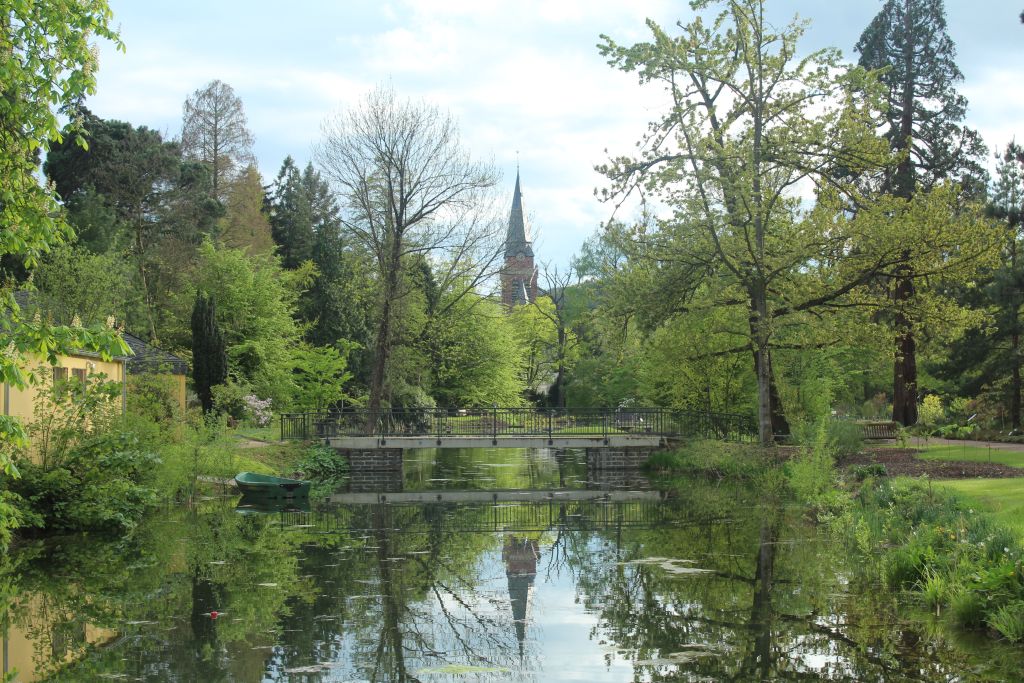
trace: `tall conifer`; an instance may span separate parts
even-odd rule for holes
[[[196,391],[205,413],[209,413],[213,408],[212,387],[227,382],[227,361],[225,340],[216,322],[215,302],[200,289],[197,293],[191,320],[193,360],[193,378]]]
[[[961,183],[965,189],[982,193],[984,173],[979,162],[985,151],[977,132],[960,125],[966,113],[967,101],[953,86],[964,78],[955,62],[955,45],[947,33],[943,0],[888,0],[862,34],[855,48],[861,54],[859,65],[871,69],[884,69],[879,78],[887,88],[887,128],[885,135],[892,149],[904,154],[894,172],[884,179],[882,190],[909,200],[918,190],[929,190],[937,182],[948,179]],[[894,304],[896,339],[893,394],[893,419],[906,426],[917,422],[917,367],[914,322],[907,310],[915,294],[914,274],[908,263],[910,250],[903,264],[896,269],[890,285]]]

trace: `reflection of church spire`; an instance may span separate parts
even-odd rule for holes
[[[525,539],[514,536],[506,536],[502,555],[505,566],[510,600],[520,655],[523,656],[526,628],[539,555],[539,546],[536,540]]]

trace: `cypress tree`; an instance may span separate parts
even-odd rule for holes
[[[966,113],[967,101],[953,86],[964,78],[955,62],[955,45],[947,33],[943,0],[887,0],[861,36],[854,49],[860,53],[859,65],[871,70],[886,69],[878,76],[888,90],[885,135],[893,150],[903,155],[893,174],[884,179],[882,190],[907,199],[945,179],[957,181],[967,189],[982,194],[985,175],[979,161],[986,151],[977,132],[960,125]],[[906,311],[915,294],[914,274],[910,265],[908,252],[903,264],[897,266],[890,284],[895,312],[895,354],[893,392],[893,419],[905,426],[917,422],[917,361],[913,323]]]
[[[197,295],[193,310],[191,322],[193,359],[193,379],[197,395],[201,402],[204,413],[208,413],[213,409],[212,387],[227,382],[227,361],[225,340],[216,322],[215,304],[213,299],[200,290]]]

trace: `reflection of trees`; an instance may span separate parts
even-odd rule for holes
[[[488,593],[481,579],[480,555],[494,544],[488,535],[467,535],[445,530],[444,518],[456,512],[451,506],[429,505],[400,508],[374,505],[369,513],[370,528],[376,547],[374,572],[379,581],[380,598],[374,607],[377,611],[376,633],[360,633],[364,648],[374,648],[357,659],[367,662],[363,675],[371,681],[417,681],[417,670],[451,664],[503,668],[514,666],[517,649],[507,597]]]
[[[902,625],[879,630],[876,623],[892,607],[865,597],[846,597],[836,589],[834,549],[808,534],[796,512],[753,505],[758,495],[743,490],[696,488],[662,514],[648,518],[638,503],[588,507],[571,503],[509,506],[397,505],[335,509],[326,514],[241,515],[215,505],[195,515],[170,513],[130,540],[25,547],[0,581],[0,599],[9,602],[11,620],[32,621],[49,640],[40,655],[56,668],[51,643],[72,644],[86,624],[110,628],[110,642],[53,680],[97,680],[102,675],[121,674],[147,681],[295,680],[293,670],[331,661],[336,666],[302,674],[301,680],[430,681],[437,667],[454,664],[505,669],[470,677],[521,680],[538,667],[539,625],[531,622],[530,597],[537,583],[573,580],[584,608],[601,616],[594,641],[606,641],[634,665],[636,680],[948,680],[958,666],[947,649],[922,657]],[[652,557],[691,559],[710,574],[675,575]],[[44,601],[38,612],[27,615],[11,594],[16,590]],[[555,520],[550,532],[528,531],[544,520]],[[206,615],[213,608],[227,613],[215,622]]]
[[[935,661],[900,664],[872,650],[871,643],[854,641],[830,615],[843,613],[834,572],[838,563],[826,544],[814,538],[799,518],[779,507],[734,508],[733,520],[685,512],[689,509],[712,511],[716,505],[703,506],[687,501],[678,506],[678,530],[670,534],[625,530],[621,556],[617,564],[612,539],[605,533],[603,547],[590,543],[584,556],[573,557],[570,561],[588,569],[579,571],[578,587],[588,605],[601,611],[600,637],[631,653],[638,679],[742,681],[781,680],[842,680],[846,681],[919,679],[920,671],[930,668],[936,680],[945,680],[950,667]],[[699,564],[645,562],[648,557],[695,559]],[[692,567],[707,570],[703,573],[683,573]],[[741,500],[742,493],[728,492]]]
[[[69,538],[38,545],[35,553],[19,553],[21,563],[16,574],[20,600],[33,602],[34,609],[13,610],[33,636],[38,673],[62,670],[53,680],[82,681],[117,675],[148,681],[184,681],[259,680],[264,669],[265,653],[252,647],[270,641],[287,595],[302,595],[302,584],[297,580],[294,546],[302,537],[286,533],[270,519],[245,517],[234,512],[233,506],[213,503],[197,514],[173,510],[142,528],[135,536],[123,539]],[[85,657],[67,667],[63,657],[73,643]],[[85,648],[82,632],[104,635],[94,639],[104,647]],[[260,592],[256,583],[275,583],[281,590]],[[215,621],[207,614],[214,608],[226,616]]]

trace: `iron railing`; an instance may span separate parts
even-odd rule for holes
[[[611,435],[638,434],[679,438],[707,438],[746,442],[757,440],[757,425],[750,416],[740,414],[675,410],[656,408],[600,409],[490,408],[459,410],[427,408],[373,412],[364,410],[352,410],[340,412],[286,413],[280,415],[282,440],[293,439],[305,440],[364,436],[466,437],[500,438],[518,436],[569,437],[596,437],[607,438]]]

